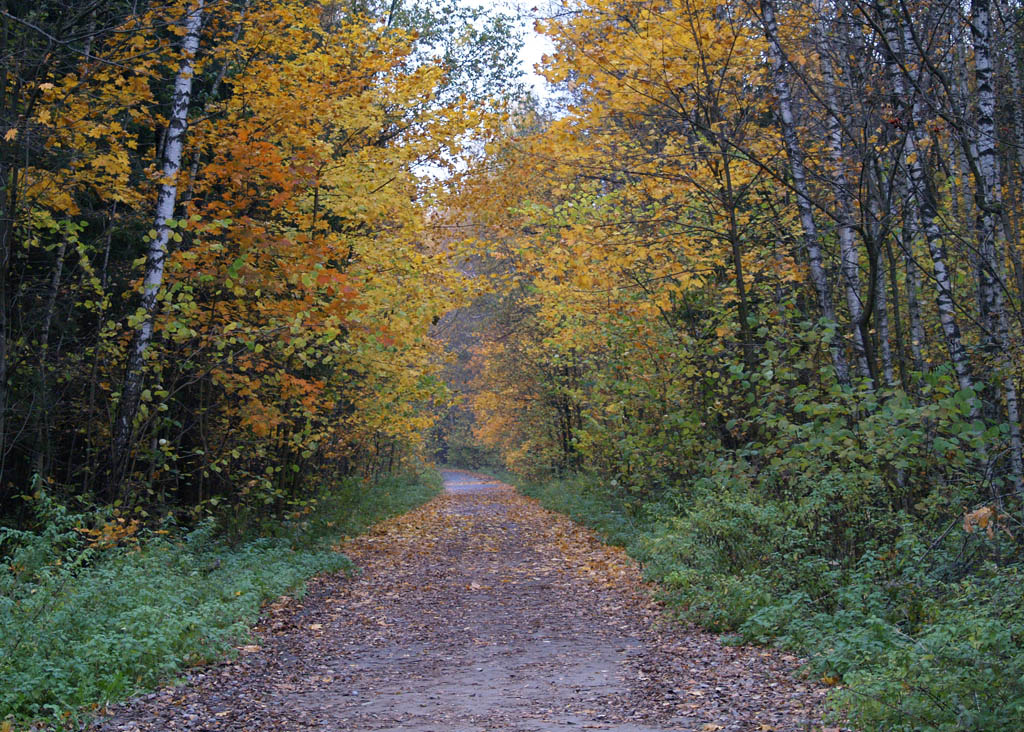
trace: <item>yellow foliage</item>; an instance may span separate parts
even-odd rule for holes
[[[628,413],[630,400],[593,385],[584,392],[565,364],[583,364],[621,383],[642,384],[645,395],[671,412],[674,399],[685,399],[686,375],[697,377],[684,343],[687,336],[730,344],[740,337],[735,252],[744,270],[744,290],[761,287],[759,296],[803,282],[802,269],[778,239],[796,239],[799,230],[792,206],[757,161],[785,155],[774,126],[763,124],[769,102],[765,42],[747,8],[705,0],[678,0],[624,4],[611,0],[575,0],[564,14],[538,25],[556,47],[543,68],[551,82],[571,80],[575,103],[559,118],[545,123],[526,114],[490,144],[487,167],[469,171],[461,185],[459,207],[481,233],[485,257],[503,262],[505,292],[531,324],[482,344],[477,353],[478,391],[472,400],[479,440],[502,451],[512,463],[557,444],[558,400],[577,405],[580,420],[606,425]],[[677,333],[674,325],[693,309],[706,314],[695,333]]]

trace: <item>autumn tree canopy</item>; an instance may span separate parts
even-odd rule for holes
[[[0,112],[3,209],[0,304],[0,451],[4,457],[0,500],[6,512],[36,480],[110,501],[153,507],[227,501],[271,507],[299,499],[324,471],[385,472],[416,456],[435,406],[448,400],[438,374],[444,358],[427,331],[464,294],[444,240],[430,229],[439,171],[457,164],[466,146],[500,116],[503,104],[494,91],[514,86],[515,33],[507,18],[481,11],[419,3],[313,3],[283,0],[183,0],[151,3],[17,3],[2,14],[5,78]]]
[[[600,464],[633,486],[650,482],[651,470],[671,481],[689,473],[687,455],[763,442],[777,431],[779,417],[800,425],[800,402],[841,398],[943,410],[942,426],[921,446],[937,464],[912,466],[904,450],[895,448],[883,469],[912,500],[930,489],[929,473],[952,450],[954,463],[989,476],[977,498],[1020,493],[1022,472],[1018,398],[1020,323],[1020,56],[1016,7],[977,2],[962,16],[960,6],[796,3],[604,2],[573,2],[539,27],[557,47],[544,72],[571,100],[563,114],[513,118],[483,164],[466,175],[460,208],[480,231],[484,252],[508,284],[502,313],[478,348],[478,388],[473,391],[480,439],[504,447],[508,457],[525,468],[540,448],[547,465]],[[872,414],[858,409],[848,428]]]

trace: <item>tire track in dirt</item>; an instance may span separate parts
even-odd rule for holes
[[[446,492],[420,509],[386,522],[341,547],[363,570],[352,579],[338,575],[315,578],[302,602],[284,598],[268,607],[257,629],[257,643],[242,648],[239,659],[194,671],[183,686],[166,688],[123,705],[97,724],[95,730],[227,730],[280,731],[403,730],[415,732],[544,731],[603,729],[621,732],[680,730],[706,732],[818,730],[823,688],[793,679],[796,659],[760,649],[723,647],[714,636],[662,621],[659,607],[650,600],[634,563],[620,550],[602,546],[592,534],[488,477],[446,470]]]

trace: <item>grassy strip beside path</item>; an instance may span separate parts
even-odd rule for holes
[[[758,643],[806,656],[809,677],[832,687],[830,698],[839,718],[849,720],[856,729],[892,732],[1017,732],[1024,728],[1024,617],[1022,565],[1016,555],[1006,554],[1002,564],[976,559],[971,573],[961,568],[966,547],[983,557],[979,544],[1004,540],[993,532],[948,532],[937,540],[934,532],[905,521],[904,532],[889,543],[868,547],[855,562],[831,562],[812,544],[801,545],[788,538],[798,530],[784,523],[778,501],[752,499],[725,489],[694,487],[686,501],[671,495],[642,502],[626,498],[598,477],[581,475],[536,482],[502,475],[523,493],[597,531],[606,542],[621,546],[644,565],[646,578],[659,583],[663,599],[680,617],[722,636],[727,643]]]
[[[35,721],[59,727],[72,726],[89,710],[153,688],[187,667],[221,658],[246,638],[263,602],[303,588],[305,581],[316,574],[351,569],[353,564],[333,546],[340,537],[358,534],[377,522],[412,509],[438,494],[441,488],[440,476],[433,475],[388,479],[370,487],[354,481],[338,487],[291,521],[264,524],[259,534],[228,543],[221,527],[211,520],[190,531],[134,532],[130,523],[109,518],[97,527],[97,517],[72,513],[40,496],[36,500],[46,526],[37,533],[0,530],[0,551],[4,551],[0,572],[0,725],[17,728]]]

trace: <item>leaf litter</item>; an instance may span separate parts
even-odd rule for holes
[[[517,494],[511,487],[469,472],[445,471],[446,492],[419,509],[387,521],[340,547],[362,570],[354,576],[339,574],[315,577],[301,601],[285,596],[266,607],[251,643],[241,646],[237,658],[194,670],[181,685],[167,687],[109,710],[94,726],[96,731],[186,730],[309,731],[313,730],[520,731],[603,729],[619,732],[723,732],[820,730],[826,686],[797,678],[797,658],[765,649],[723,646],[716,636],[667,620],[634,562],[619,548],[605,546],[589,531]]]

